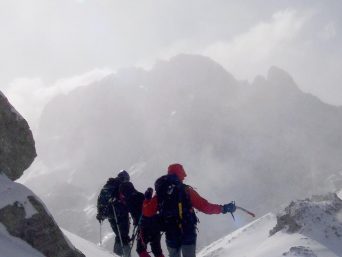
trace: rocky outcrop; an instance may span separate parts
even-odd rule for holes
[[[342,200],[334,193],[329,193],[331,194],[314,196],[309,199],[294,201],[283,211],[277,215],[277,224],[270,232],[270,236],[280,231],[283,231],[289,233],[298,233],[309,238],[313,239],[333,251],[339,256],[341,252],[340,246],[342,242],[342,225],[341,221],[342,205]],[[306,251],[306,249],[291,249],[294,251],[283,255],[285,256],[289,255],[293,256],[293,252],[301,253]],[[299,255],[302,256],[314,256],[312,255]]]
[[[324,195],[314,196],[310,199],[300,200],[291,202],[289,206],[285,208],[285,210],[277,215],[277,224],[270,232],[271,236],[281,230],[285,230],[289,233],[302,232],[302,233],[308,230],[312,230],[311,226],[314,227],[318,226],[318,223],[327,224],[331,218],[333,222],[328,223],[330,224],[335,223],[340,225],[335,226],[337,227],[332,226],[324,230],[327,234],[330,229],[331,233],[342,239],[342,226],[339,222],[338,217],[339,213],[342,212],[342,200],[335,194],[331,193],[331,194]]]
[[[22,175],[24,170],[30,166],[36,156],[36,153],[34,141],[31,131],[26,121],[13,107],[8,101],[6,97],[0,92],[0,172],[4,173],[8,177],[13,180],[18,179]]]
[[[11,181],[18,178],[22,175],[24,170],[30,166],[36,156],[35,143],[30,129],[24,118],[13,108],[4,95],[0,91],[0,225],[5,227],[9,235],[21,239],[40,252],[45,256],[50,257],[83,257],[85,256],[68,242],[54,220],[42,203],[31,191],[21,184]],[[3,232],[0,229],[0,238]]]

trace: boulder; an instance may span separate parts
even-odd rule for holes
[[[4,95],[0,91],[0,173],[3,173],[12,180],[18,179],[31,164],[36,156],[35,144],[32,133],[26,120],[17,112]]]

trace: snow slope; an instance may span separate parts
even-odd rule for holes
[[[70,240],[73,245],[83,253],[87,257],[110,257],[117,256],[98,246],[97,246],[91,242],[84,239],[76,235],[71,233],[68,231],[64,229],[62,229],[63,232],[66,237]]]
[[[267,239],[269,235],[269,231],[275,226],[276,222],[276,217],[273,213],[269,213],[255,221],[235,231],[223,238],[211,244],[203,249],[198,255],[200,257],[211,257],[228,256],[233,257],[237,256],[241,257],[243,254],[247,254],[253,252],[256,248],[256,246],[260,245]]]
[[[271,257],[296,256],[319,257],[334,257],[338,256],[321,244],[316,241],[309,238],[298,233],[290,234],[281,231],[270,237],[268,232],[276,225],[276,216],[270,213],[257,220],[237,230],[232,233],[208,246],[198,253],[197,257],[222,257],[226,256],[233,257]]]
[[[332,194],[325,197],[308,199],[300,201],[293,202],[285,209],[285,213],[280,213],[277,218],[275,215],[270,213],[222,238],[203,249],[197,256],[202,257],[222,257],[226,256],[233,257],[272,257],[295,256],[318,257],[333,257],[342,256],[342,225],[340,217],[341,215],[341,202]],[[285,223],[284,229],[275,230],[276,234],[270,235],[270,230],[279,225],[279,219],[284,217],[288,218],[287,222],[295,222],[297,227],[297,231],[288,232],[290,225]]]

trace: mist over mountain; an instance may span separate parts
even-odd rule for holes
[[[44,200],[59,224],[69,230],[94,242],[98,239],[95,204],[100,188],[109,176],[115,176],[120,169],[128,170],[138,190],[143,191],[149,186],[153,186],[155,179],[164,173],[170,163],[181,162],[188,174],[186,182],[193,186],[210,201],[217,203],[226,203],[232,200],[257,212],[263,214],[292,199],[336,189],[326,179],[332,176],[340,176],[342,149],[342,108],[325,104],[312,95],[303,93],[288,73],[276,67],[270,69],[267,77],[257,77],[252,83],[238,81],[218,64],[206,57],[193,55],[179,55],[168,61],[161,61],[150,71],[134,68],[123,69],[94,84],[74,90],[67,95],[59,95],[47,105],[42,115],[36,140],[38,158],[22,180]],[[199,247],[231,231],[234,225],[226,216],[211,216],[199,215],[200,222]]]

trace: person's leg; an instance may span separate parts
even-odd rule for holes
[[[183,257],[195,257],[196,255],[196,243],[197,239],[196,226],[193,224],[188,224],[187,226],[183,226],[182,243],[181,242],[182,248],[182,253]]]
[[[115,234],[115,240],[114,244],[113,251],[116,255],[122,256],[129,257],[128,254],[130,250],[130,246],[129,243],[130,239],[128,235],[129,231],[129,224],[128,219],[118,220],[121,221],[117,226],[115,219],[109,219],[109,222],[113,231]]]
[[[169,253],[169,257],[181,257],[181,248],[174,248],[167,246],[168,251]]]
[[[144,231],[142,230],[140,230],[137,236],[137,246],[136,250],[139,256],[142,257],[150,257],[150,256],[147,251],[147,242],[145,237],[144,236]]]
[[[122,248],[121,244],[117,227],[115,219],[110,219],[108,220],[115,235],[113,250],[113,252],[117,255],[122,256],[123,254]]]
[[[119,221],[119,227],[123,245],[123,253],[125,257],[131,257],[129,256],[128,256],[130,252],[130,242],[129,231],[130,225],[128,216],[128,212],[127,214],[120,215],[118,219]]]
[[[183,257],[196,257],[196,244],[191,244],[193,245],[182,245],[182,253]]]
[[[164,257],[161,246],[161,236],[160,232],[157,232],[152,235],[151,236],[151,241],[150,239],[151,244],[151,248],[152,252],[153,253],[155,257]]]

